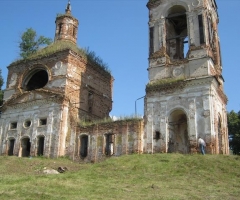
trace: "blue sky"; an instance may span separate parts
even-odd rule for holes
[[[72,10],[72,14],[80,21],[78,32],[78,46],[83,48],[88,47],[92,50],[107,63],[115,79],[113,91],[113,109],[110,115],[119,116],[126,116],[133,115],[135,111],[135,100],[145,95],[145,86],[148,81],[148,10],[146,6],[148,0],[71,0]],[[0,65],[5,83],[7,76],[7,66],[19,57],[19,51],[18,44],[21,34],[28,28],[32,27],[39,34],[53,39],[55,30],[55,18],[58,13],[64,13],[68,0],[0,0],[1,5],[0,24],[0,42],[1,46],[0,51]],[[220,39],[223,64],[223,76],[225,80],[225,92],[229,99],[227,107],[228,112],[232,110],[236,111],[240,111],[240,69],[239,65],[240,51],[240,28],[239,24],[240,18],[238,14],[240,5],[240,0],[216,0],[220,17],[219,30]],[[140,115],[143,115],[143,99],[137,100],[137,110]],[[6,89],[4,84],[2,89]]]

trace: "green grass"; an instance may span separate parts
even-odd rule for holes
[[[147,154],[139,155],[135,154],[118,157],[113,157],[100,163],[90,164],[83,164],[75,163],[65,158],[56,159],[34,158],[0,157],[0,200],[42,199],[81,200],[95,200],[99,199],[108,200],[112,199],[123,200],[150,200],[164,199],[168,200],[207,199],[224,199],[235,200],[240,199],[240,157],[235,156],[209,155],[204,155],[158,154],[151,155]],[[55,175],[44,175],[42,171],[44,167],[57,169],[60,166],[65,166],[69,169],[66,173]]]

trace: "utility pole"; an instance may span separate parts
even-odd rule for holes
[[[146,96],[143,96],[135,100],[135,118],[137,115],[137,105],[136,104],[137,100],[139,100],[145,97]]]

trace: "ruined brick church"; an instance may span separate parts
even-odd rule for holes
[[[6,89],[4,93],[4,103],[1,108],[0,127],[0,155],[13,155],[24,157],[42,155],[48,157],[68,156],[74,160],[97,161],[107,156],[117,156],[134,153],[172,153],[176,152],[185,154],[197,152],[197,140],[200,135],[206,142],[206,152],[212,154],[229,154],[226,105],[227,98],[223,90],[222,66],[219,39],[217,26],[219,19],[215,0],[150,0],[147,4],[149,11],[149,64],[148,68],[149,82],[146,86],[146,90],[143,119],[121,120],[109,122],[94,122],[108,117],[112,107],[112,91],[114,78],[106,68],[92,58],[88,53],[77,46],[78,21],[71,13],[71,7],[69,2],[64,13],[56,17],[55,39],[53,43],[30,56],[26,59],[13,62],[8,67],[8,75]],[[89,121],[94,123],[87,125],[80,122]]]

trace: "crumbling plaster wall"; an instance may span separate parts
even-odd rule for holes
[[[41,99],[37,100],[34,100],[30,102],[21,103],[8,108],[2,115],[0,121],[1,131],[0,136],[1,134],[0,147],[1,145],[0,154],[5,155],[7,154],[8,146],[8,138],[15,138],[14,155],[19,156],[21,155],[20,149],[21,143],[21,138],[29,138],[31,143],[31,149],[30,156],[37,156],[37,139],[40,135],[44,137],[44,156],[51,157],[57,157],[60,148],[59,140],[60,134],[59,125],[63,119],[62,118],[62,112],[61,107],[58,102],[52,102],[45,99]],[[10,129],[10,123],[17,122],[17,129]],[[42,126],[39,122],[40,119],[47,119],[47,124]],[[25,127],[24,123],[26,120],[30,120],[32,124],[28,127]]]
[[[181,110],[187,115],[188,133],[190,154],[197,151],[197,137],[200,136],[206,140],[207,146],[207,151],[213,154],[216,150],[216,127],[213,122],[216,121],[216,113],[220,113],[224,120],[223,121],[222,125],[225,129],[227,126],[225,117],[226,115],[225,104],[221,104],[218,98],[218,95],[214,94],[215,88],[217,84],[214,77],[193,80],[188,82],[183,89],[178,89],[148,92],[145,101],[145,122],[144,145],[144,152],[168,152],[169,142],[169,115],[175,110]],[[155,131],[159,131],[161,135],[160,140],[154,140]],[[224,148],[227,148],[226,143]]]
[[[118,121],[109,123],[94,125],[86,127],[81,127],[81,126],[77,128],[77,133],[75,150],[74,155],[74,160],[90,161],[92,162],[99,161],[103,159],[107,156],[105,152],[106,144],[106,134],[114,134],[113,149],[113,156],[118,156],[126,154],[139,153],[143,153],[143,120],[136,120],[134,121]],[[87,135],[89,139],[88,140],[88,153],[87,157],[83,158],[82,159],[80,155],[81,143],[80,139],[82,135]]]

